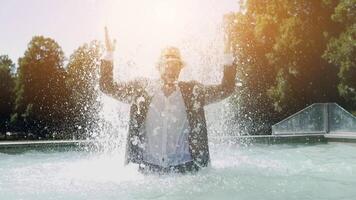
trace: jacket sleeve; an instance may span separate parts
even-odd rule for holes
[[[104,93],[116,99],[125,103],[132,103],[134,99],[134,97],[138,95],[140,90],[140,84],[138,80],[125,82],[114,82],[113,77],[113,61],[107,60],[103,60],[101,61],[100,72],[100,77],[99,82],[100,90]]]
[[[221,83],[216,85],[203,85],[202,88],[205,100],[205,105],[206,105],[220,101],[228,97],[234,92],[235,88],[236,67],[236,66],[237,65],[234,64],[230,65],[225,65],[224,68],[223,77]]]

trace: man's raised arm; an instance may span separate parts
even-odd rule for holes
[[[204,93],[205,97],[205,105],[219,101],[224,99],[228,97],[234,92],[235,88],[235,80],[237,68],[233,58],[232,54],[229,54],[225,55],[225,62],[223,76],[221,83],[216,85],[204,85],[203,88]]]
[[[100,72],[100,76],[99,83],[101,91],[108,95],[113,97],[123,102],[130,103],[133,101],[133,97],[136,96],[139,88],[137,81],[123,82],[114,82],[113,77],[113,54],[115,49],[115,45],[116,41],[111,41],[109,37],[107,28],[105,26],[105,38],[106,54],[101,61]]]

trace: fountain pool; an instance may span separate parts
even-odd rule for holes
[[[356,143],[337,143],[333,142],[312,144],[277,144],[273,145],[259,144],[244,145],[231,143],[213,143],[210,147],[212,162],[211,167],[194,174],[181,175],[177,174],[163,175],[143,175],[137,172],[137,166],[123,166],[122,150],[114,150],[106,153],[80,150],[32,149],[7,152],[3,149],[0,154],[0,199],[73,199],[197,199],[274,199],[356,199]]]

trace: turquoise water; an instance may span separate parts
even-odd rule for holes
[[[37,151],[33,150],[15,154],[0,153],[0,199],[121,199],[213,199],[240,199],[244,200],[269,199],[273,200],[298,199],[356,199],[356,144],[334,143],[307,145],[259,145],[245,146],[222,144],[211,145],[212,166],[196,174],[182,175],[143,175],[137,172],[137,166],[123,166],[123,156],[120,150],[109,153],[97,153],[81,151]]]

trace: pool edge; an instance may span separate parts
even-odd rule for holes
[[[235,136],[213,136],[209,137],[209,142],[221,142],[236,143],[251,144],[255,143],[270,144],[296,143],[318,143],[337,142],[341,142],[356,143],[356,134],[294,134],[292,135],[273,135]],[[24,147],[80,147],[92,145],[99,142],[96,140],[46,140],[42,141],[0,141],[0,149]]]

